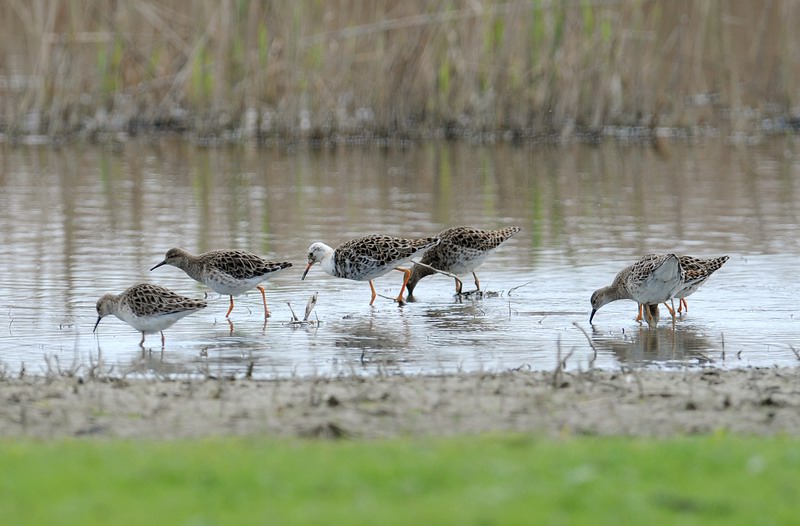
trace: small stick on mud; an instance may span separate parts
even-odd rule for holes
[[[563,371],[566,365],[567,361],[571,356],[574,352],[574,347],[562,360],[561,355],[561,339],[560,334],[557,341],[557,364],[556,368],[553,373],[552,382],[552,387],[555,389],[560,388],[563,384],[561,380],[563,376]]]
[[[318,292],[315,292],[311,297],[307,303],[303,320],[305,322],[309,322],[309,317],[315,307],[317,302]]]
[[[308,320],[317,303],[318,292],[315,292],[309,299],[306,306],[304,314],[304,318],[300,320],[295,313],[290,302],[286,302],[292,314],[292,318],[288,324],[295,326],[319,325],[319,319],[313,320]]]
[[[584,335],[593,351],[593,355],[589,362],[590,369],[594,367],[594,364],[597,358],[597,353],[598,355],[597,349],[585,329],[580,326],[577,321],[572,324],[579,329]]]
[[[290,323],[300,323],[299,319],[296,315],[292,307],[290,302],[286,302],[292,314],[292,318]]]
[[[379,293],[377,293],[376,296],[381,298],[389,300],[393,302],[394,302],[398,299],[396,297],[392,297]]]
[[[630,373],[633,377],[637,385],[638,389],[638,396],[640,399],[644,398],[644,390],[642,381],[640,376],[635,368],[635,367],[622,366],[621,370],[625,373],[626,372]]]
[[[513,287],[510,289],[509,289],[507,294],[510,296],[512,293],[518,289],[533,283],[533,280],[529,281],[520,285]]]
[[[799,361],[800,359],[800,352],[798,352],[790,343],[789,347],[790,349],[794,354]]]

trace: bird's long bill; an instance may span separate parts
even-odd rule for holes
[[[590,315],[589,321],[591,325],[592,321],[592,320],[594,316],[597,311],[597,309],[593,309]]]
[[[166,264],[166,260],[164,260],[151,268],[150,271],[152,271],[161,266]]]
[[[96,330],[102,318],[102,317],[99,316],[94,327],[93,332],[93,333],[97,331]]]
[[[301,280],[304,280],[311,267],[313,266],[313,262],[309,262],[301,278]]]

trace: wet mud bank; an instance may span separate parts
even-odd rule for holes
[[[364,439],[514,432],[548,436],[609,435],[665,437],[686,434],[705,434],[723,431],[752,435],[797,434],[800,430],[800,370],[791,368],[758,368],[727,370],[709,369],[679,371],[624,371],[480,373],[438,376],[345,377],[272,380],[195,379],[191,380],[44,378],[6,379],[0,382],[0,435],[7,437],[32,437],[46,439],[70,437],[106,437],[163,439],[195,438],[224,435]]]

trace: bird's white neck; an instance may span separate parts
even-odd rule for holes
[[[330,275],[335,275],[334,249],[327,245],[321,244],[324,251],[320,263],[320,265],[323,271]]]

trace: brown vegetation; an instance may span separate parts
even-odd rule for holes
[[[240,2],[212,0],[55,1],[12,1],[0,3],[0,131],[10,136],[83,134],[91,139],[97,132],[186,131],[196,137],[280,139],[365,139],[496,134],[519,139],[545,136],[599,135],[608,126],[624,127],[624,133],[651,134],[655,127],[695,130],[708,126],[748,132],[760,129],[790,131],[797,123],[792,111],[797,102],[800,5],[790,0],[630,1],[597,0],[465,1],[426,1]]]

